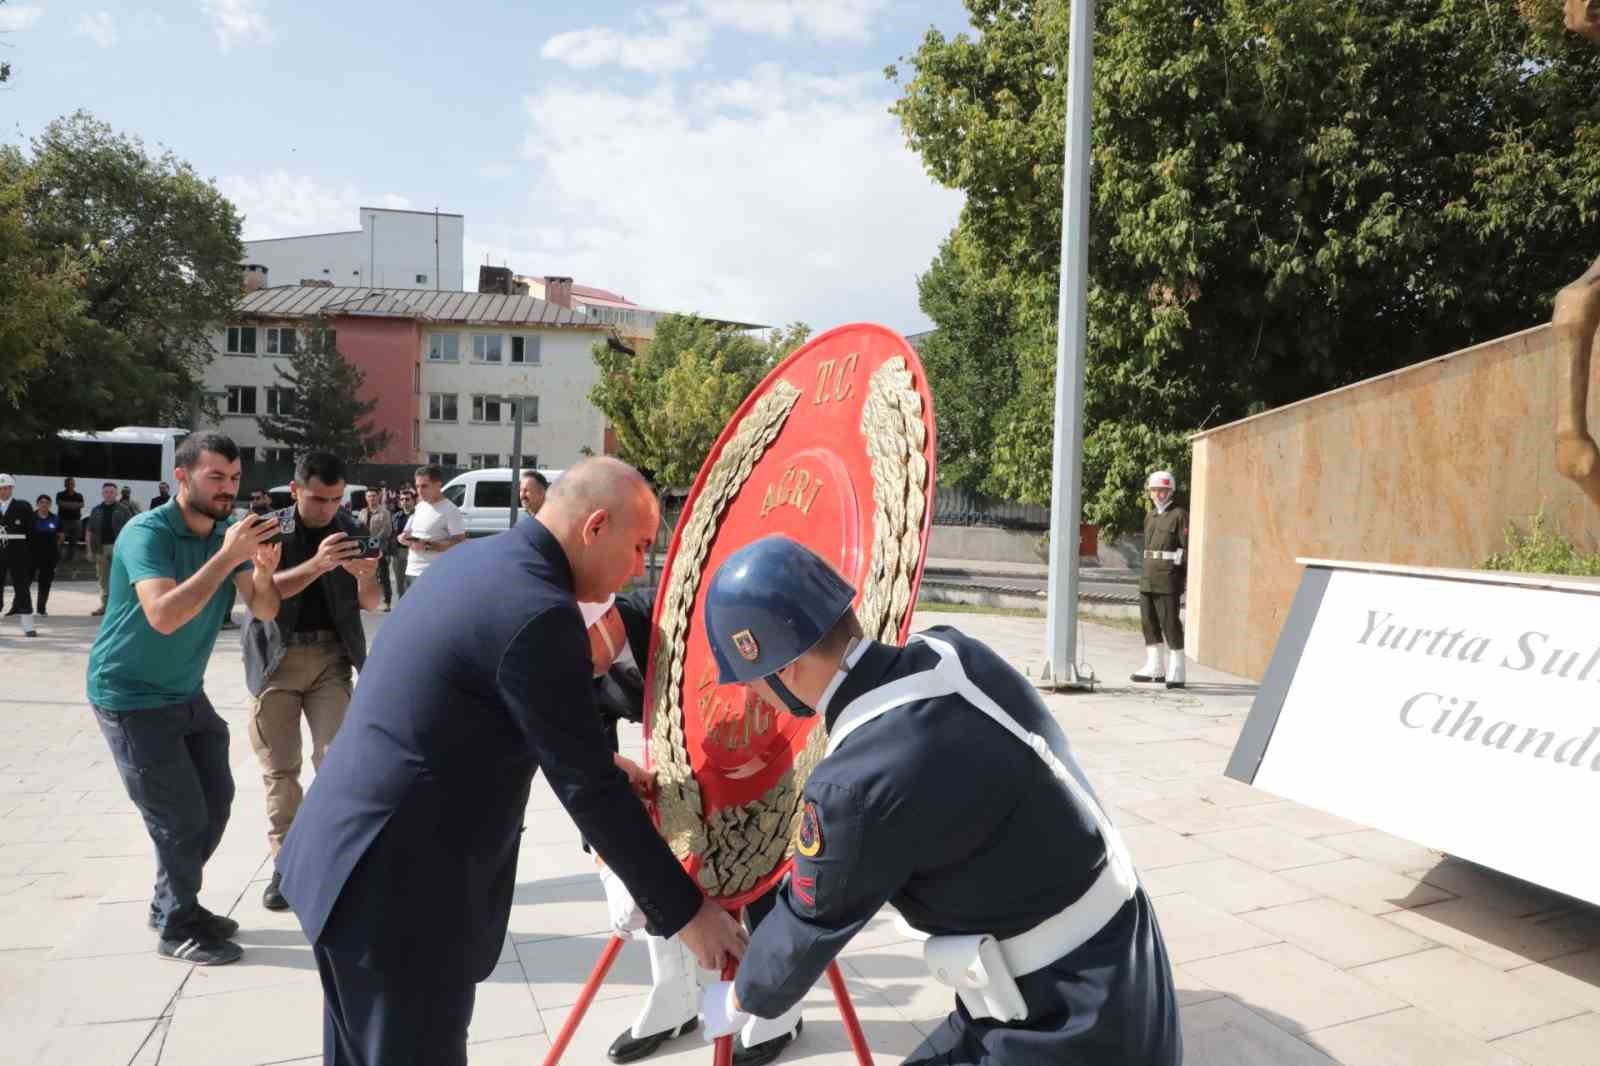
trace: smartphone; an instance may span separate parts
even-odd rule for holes
[[[381,558],[383,551],[383,538],[378,536],[359,536],[354,538],[361,546],[360,558],[369,559]]]
[[[259,516],[266,520],[275,521],[279,524],[277,531],[263,542],[269,544],[281,543],[286,537],[293,535],[296,529],[295,511],[291,509],[279,515],[270,514]]]

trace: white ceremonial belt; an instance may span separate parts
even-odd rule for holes
[[[1012,977],[1020,977],[1044,968],[1083,946],[1108,925],[1133,896],[1138,885],[1131,868],[1107,856],[1108,860],[1092,885],[1082,896],[1060,912],[1021,934],[999,941],[999,947]]]
[[[1178,551],[1166,551],[1146,550],[1144,554],[1146,558],[1150,558],[1166,560],[1177,560],[1181,553]]]

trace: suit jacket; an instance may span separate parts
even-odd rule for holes
[[[298,813],[278,860],[283,889],[310,940],[339,948],[381,971],[421,967],[475,981],[488,977],[499,956],[508,924],[520,838],[532,777],[541,767],[582,833],[629,887],[655,931],[671,936],[692,918],[704,897],[668,848],[612,760],[596,705],[587,637],[575,599],[570,566],[557,540],[535,518],[524,518],[511,532],[465,543],[441,557],[398,606],[378,636],[352,698],[347,717]]]

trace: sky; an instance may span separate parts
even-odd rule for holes
[[[676,0],[666,3],[422,3],[408,0],[87,0],[8,0],[0,9],[0,40],[14,77],[0,92],[0,138],[25,146],[50,120],[81,108],[152,146],[168,147],[216,184],[241,209],[246,240],[359,228],[360,205],[402,207],[464,214],[466,279],[485,261],[531,275],[558,274],[622,293],[645,306],[771,324],[805,321],[818,331],[850,321],[876,321],[908,333],[929,326],[917,305],[916,281],[959,216],[962,196],[931,181],[888,109],[898,94],[883,67],[913,52],[930,25],[949,35],[968,28],[961,0]]]

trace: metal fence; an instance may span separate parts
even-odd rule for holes
[[[941,525],[974,526],[1035,531],[1047,531],[1050,527],[1050,514],[1048,508],[1040,505],[1016,503],[987,496],[967,489],[939,485],[936,490],[934,510],[934,522]]]

